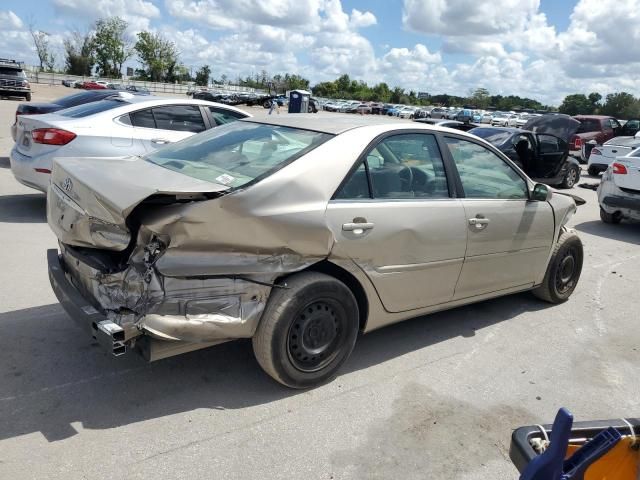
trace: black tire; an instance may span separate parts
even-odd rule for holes
[[[556,304],[565,302],[573,292],[579,280],[582,268],[583,260],[583,246],[578,236],[573,233],[563,233],[560,237],[555,246],[542,284],[532,291],[535,296],[545,301]]]
[[[25,99],[27,102],[31,101],[32,95],[33,94],[29,93],[25,95]]]
[[[290,388],[303,389],[319,385],[334,377],[353,350],[359,329],[359,315],[357,302],[352,292],[341,282],[331,276],[314,272],[305,272],[288,277],[285,288],[274,288],[252,341],[255,357],[264,371],[277,381]]]
[[[573,166],[568,169],[564,179],[561,186],[568,189],[573,187],[579,180],[580,176],[580,170],[577,166]]]
[[[593,166],[589,166],[587,171],[590,176],[598,176],[600,170]]]
[[[622,219],[622,215],[618,212],[610,213],[606,212],[604,209],[600,208],[600,216],[601,220],[605,223],[612,224],[618,224],[620,223]]]

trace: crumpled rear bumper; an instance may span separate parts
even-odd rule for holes
[[[163,285],[164,291],[154,292],[149,297],[162,299],[151,305],[145,305],[147,311],[137,313],[126,308],[116,309],[114,303],[118,298],[125,299],[119,292],[117,274],[103,274],[78,260],[67,252],[60,255],[56,249],[49,249],[47,255],[50,283],[57,298],[70,317],[115,355],[122,354],[127,347],[138,347],[148,360],[154,360],[239,338],[250,338],[255,332],[271,288],[238,279],[218,278],[209,280],[164,278],[145,287]],[[130,300],[147,296],[148,291],[129,291]],[[100,297],[110,305],[100,305]],[[105,279],[106,284],[100,284],[99,278]]]

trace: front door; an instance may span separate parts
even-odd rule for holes
[[[529,200],[528,183],[519,173],[495,153],[484,146],[463,138],[445,137],[445,142],[458,171],[464,193],[463,203],[468,235],[467,249],[464,263],[455,292],[455,300],[512,288],[532,286],[535,280],[545,268],[554,235],[554,219],[552,209],[548,203]]]
[[[353,172],[349,175],[328,206],[326,214],[335,239],[331,258],[353,261],[362,269],[372,282],[386,310],[392,312],[400,312],[451,301],[463,262],[467,239],[465,212],[461,201],[450,196],[451,190],[440,151],[434,135],[421,133],[406,133],[387,136],[372,147]]]
[[[559,174],[563,164],[568,155],[568,146],[561,138],[548,134],[535,134],[537,146],[534,172],[531,176],[537,179],[548,179],[556,177]]]

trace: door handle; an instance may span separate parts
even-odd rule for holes
[[[153,143],[162,145],[166,144],[171,143],[171,141],[166,139],[163,139],[157,138],[150,141]]]
[[[360,235],[364,233],[364,231],[373,229],[375,225],[374,223],[368,223],[346,223],[342,225],[342,231],[348,231],[352,232],[356,235]]]
[[[481,216],[478,216],[474,218],[470,218],[468,221],[469,225],[474,226],[475,226],[477,230],[481,230],[485,228],[490,222],[490,220]]]

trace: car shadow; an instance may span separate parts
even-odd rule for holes
[[[46,196],[43,194],[34,194],[10,195],[0,196],[0,223],[41,223],[46,222]]]
[[[49,442],[67,438],[78,433],[72,424],[80,421],[84,429],[107,429],[196,409],[240,409],[269,403],[302,393],[281,386],[264,374],[254,359],[250,340],[241,340],[147,364],[134,353],[116,359],[104,351],[70,320],[58,303],[0,314],[0,337],[3,341],[3,360],[0,364],[0,440],[40,431]],[[514,317],[523,312],[538,310],[549,306],[528,295],[514,295],[408,321],[360,337],[352,356],[342,370],[342,375],[370,367],[403,355],[459,336],[473,337],[478,330]]]
[[[9,157],[0,157],[0,168],[10,169],[10,162]]]
[[[574,226],[575,229],[581,232],[624,242],[640,245],[640,222],[632,222],[624,220],[621,224],[608,224],[597,220],[580,223]]]

